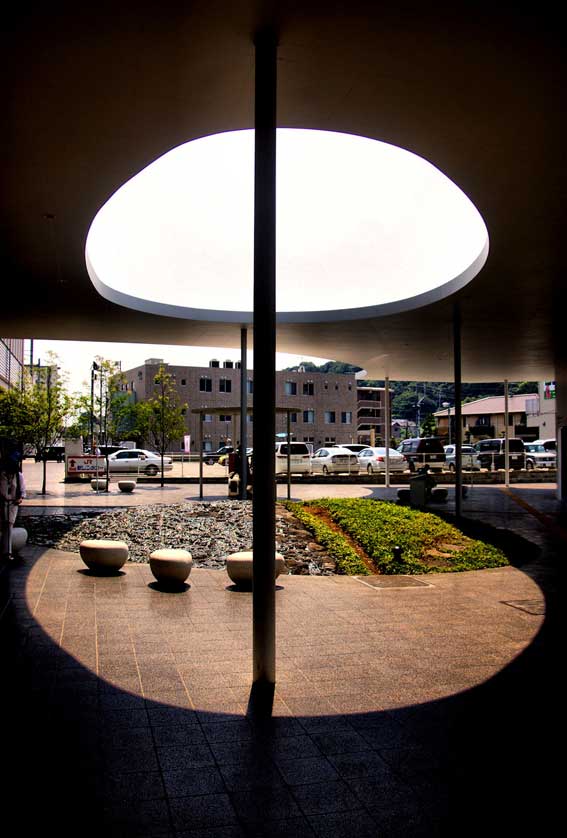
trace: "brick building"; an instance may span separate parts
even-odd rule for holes
[[[301,371],[278,371],[276,379],[276,400],[278,408],[297,408],[291,414],[291,432],[295,440],[313,443],[314,449],[335,442],[368,442],[370,437],[370,427],[374,428],[377,438],[383,434],[383,388],[358,388],[354,374],[338,374]],[[240,406],[240,362],[211,360],[208,367],[195,367],[165,364],[163,359],[149,359],[142,365],[123,372],[125,389],[133,393],[136,401],[146,400],[152,396],[155,378],[162,364],[173,377],[181,402],[188,405],[185,418],[188,433],[191,437],[193,449],[198,436],[198,416],[190,411],[202,409],[205,415],[203,429],[205,450],[215,450],[238,434],[238,420],[234,426],[230,414],[207,413],[207,409],[234,408]],[[248,406],[252,407],[254,380],[253,371],[248,371]],[[277,433],[286,431],[285,414],[277,414]],[[248,444],[253,446],[253,417],[249,417]],[[363,402],[359,400],[359,390],[365,390]],[[372,400],[368,407],[368,396]]]
[[[0,388],[4,389],[19,388],[22,386],[22,380],[24,361],[24,340],[19,338],[0,338]]]

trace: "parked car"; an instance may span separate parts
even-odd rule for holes
[[[345,448],[357,454],[357,455],[369,446],[363,445],[365,444],[349,443],[343,444],[339,443],[335,443],[332,447]]]
[[[161,457],[158,453],[142,449],[129,449],[119,451],[109,455],[108,460],[109,472],[143,473],[154,477],[161,470]],[[164,456],[163,460],[164,466],[164,471],[169,471],[173,469],[172,458],[168,456]]]
[[[555,451],[555,453],[557,449],[556,444],[556,438],[548,439],[540,439],[534,440],[534,444],[542,444],[547,451]]]
[[[231,453],[235,450],[233,446],[222,446],[215,452],[204,452],[203,457],[204,462],[209,465],[213,465],[219,462],[220,458]]]
[[[525,462],[526,469],[543,468],[556,468],[556,462],[557,456],[555,450],[546,449],[543,443],[534,442],[532,443],[524,443],[525,453],[526,451]]]
[[[369,474],[386,470],[386,447],[365,447],[358,455],[358,461],[361,470],[365,470]],[[391,448],[389,450],[389,470],[393,472],[402,472],[408,470],[408,463],[405,457],[396,450]]]
[[[289,448],[290,469],[290,473],[311,474],[311,458],[310,451],[306,443],[300,442],[284,442],[275,444],[275,475],[287,473],[288,469],[288,450]]]
[[[505,469],[505,438],[498,438],[496,439],[486,439],[480,441],[474,445],[478,458],[480,468],[491,470]],[[510,469],[523,469],[525,466],[525,451],[523,441],[519,438],[509,438],[509,465]]]
[[[234,450],[233,452],[225,453],[221,454],[218,459],[218,465],[228,465],[229,463],[230,453],[235,453]],[[247,448],[246,451],[248,457],[252,456],[253,450],[252,448]]]
[[[477,454],[473,445],[462,445],[461,448],[462,468],[468,470],[480,470],[480,465],[478,459]],[[446,463],[449,471],[455,471],[456,467],[456,445],[453,444],[444,446]]]
[[[327,475],[333,473],[353,473],[358,474],[359,470],[359,462],[356,454],[345,448],[335,447],[319,448],[311,459],[311,468],[313,473],[321,473]]]
[[[65,447],[63,446],[51,446],[40,452],[36,452],[34,455],[35,462],[42,462],[44,459],[47,460],[59,462],[63,462],[65,455]]]
[[[414,438],[403,440],[396,450],[407,459],[409,470],[415,472],[417,468],[427,464],[432,472],[441,472],[445,464],[445,452],[440,438],[436,437],[424,437],[422,438]]]

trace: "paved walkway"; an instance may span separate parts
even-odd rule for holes
[[[351,578],[285,577],[278,587],[278,674],[271,718],[259,718],[251,701],[251,595],[233,590],[224,571],[195,570],[185,593],[168,594],[155,587],[148,566],[127,565],[121,577],[92,578],[74,554],[28,547],[22,562],[2,570],[0,635],[5,653],[3,675],[3,763],[8,770],[3,814],[13,806],[19,834],[100,835],[221,838],[248,836],[410,836],[487,834],[552,834],[552,816],[558,814],[558,776],[550,760],[561,735],[559,629],[562,612],[560,580],[564,549],[560,528],[552,529],[557,510],[551,492],[540,489],[505,491],[488,486],[466,499],[470,515],[515,529],[541,548],[526,565],[477,572],[418,577],[419,587],[373,588]]]

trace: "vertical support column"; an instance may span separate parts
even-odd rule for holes
[[[385,455],[385,486],[390,488],[390,461],[389,452],[391,423],[390,419],[389,388],[389,377],[385,376],[385,415],[384,419],[385,427],[384,435],[385,439],[385,446],[386,450]]]
[[[505,486],[509,487],[510,483],[509,452],[509,384],[507,378],[504,382],[504,413],[505,433],[504,437],[505,443]]]
[[[247,497],[246,489],[248,481],[248,463],[246,452],[248,446],[247,435],[247,327],[241,327],[241,356],[240,379],[240,439],[241,461],[240,486],[240,499],[243,500]]]
[[[199,422],[198,426],[199,430],[198,439],[199,467],[199,497],[202,501],[203,497],[203,413],[199,413]]]
[[[286,422],[287,444],[287,499],[291,501],[291,420],[290,418],[291,414],[289,408],[286,412]]]
[[[277,42],[274,31],[262,30],[255,38],[255,188],[254,221],[254,354],[255,382],[253,402],[254,428],[253,556],[253,680],[255,688],[273,688],[275,681],[275,462],[274,450],[276,427],[275,423],[276,269],[276,120]]]
[[[461,517],[462,511],[462,492],[463,486],[462,463],[462,390],[461,333],[461,315],[459,303],[454,304],[453,315],[453,346],[454,370],[455,416],[455,435],[454,439],[455,449],[455,515],[457,519]]]

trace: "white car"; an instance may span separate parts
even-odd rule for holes
[[[311,474],[311,460],[310,451],[305,442],[293,442],[276,443],[275,452],[275,474],[287,474],[288,468],[288,450],[289,452],[289,461],[290,473]]]
[[[349,473],[358,474],[359,469],[357,456],[346,448],[332,447],[318,449],[311,459],[311,466],[313,473],[322,473],[326,475],[332,473]]]
[[[556,450],[552,450],[546,449],[543,443],[524,443],[526,455],[525,459],[526,469],[530,470],[536,468],[556,468],[557,462],[557,454]]]
[[[369,474],[376,472],[385,472],[386,468],[386,447],[368,447],[359,453],[358,458],[359,465],[361,470],[365,470]],[[395,449],[389,448],[389,470],[392,472],[401,472],[406,471],[409,467],[408,463],[405,457]]]
[[[154,476],[161,472],[161,457],[158,453],[142,449],[129,449],[116,452],[108,456],[109,472],[139,473]],[[168,456],[164,456],[163,460],[164,464],[164,471],[169,471],[173,469],[172,458]]]
[[[357,455],[367,447],[366,445],[358,443],[335,443],[332,447],[344,448],[349,450]]]

